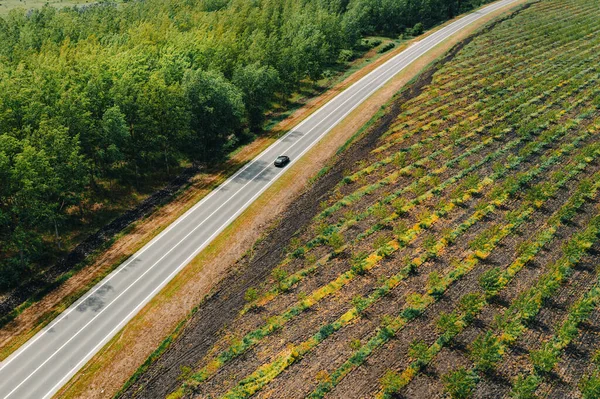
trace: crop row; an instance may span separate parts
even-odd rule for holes
[[[580,37],[580,25],[574,25],[577,29],[563,27],[572,31],[562,36],[564,40],[560,44],[552,38],[542,42],[529,41],[524,47],[521,42],[518,52],[503,51],[499,56],[488,58],[488,62],[483,65],[479,65],[476,72],[463,71],[460,78],[452,80],[452,88],[449,84],[445,86],[431,85],[431,91],[425,92],[420,96],[410,100],[404,104],[405,110],[398,116],[397,120],[401,121],[407,118],[415,118],[402,122],[394,122],[390,128],[395,128],[399,123],[403,123],[403,127],[418,127],[418,125],[411,124],[411,120],[422,124],[435,115],[447,119],[452,117],[447,110],[456,109],[454,115],[462,115],[462,109],[455,107],[461,103],[465,103],[468,98],[475,98],[479,95],[493,94],[496,88],[513,84],[523,86],[523,79],[530,71],[529,66],[539,65],[544,61],[553,60],[553,67],[568,66],[570,59],[569,54],[576,54],[578,47],[589,43],[596,38],[595,32],[586,40],[568,40]],[[441,69],[434,76],[441,76],[446,73]],[[589,15],[589,20],[595,20],[597,16]],[[467,93],[467,97],[457,97],[463,93]],[[445,101],[452,97],[454,101]],[[561,63],[557,58],[566,62]]]
[[[459,124],[451,129],[446,129],[417,142],[360,170],[351,175],[344,178],[342,182],[348,184],[356,181],[363,176],[373,173],[377,169],[392,163],[402,165],[399,161],[403,163],[414,152],[424,147],[429,143],[436,142],[445,146],[420,159],[416,162],[408,165],[402,168],[402,173],[408,173],[415,168],[425,164],[440,155],[444,155],[455,147],[459,146],[463,146],[466,141],[474,138],[485,129],[494,126],[492,133],[500,129],[496,126],[511,115],[541,100],[540,96],[536,96],[526,103],[521,104],[501,117],[496,118],[491,122],[479,127],[469,126],[470,133],[461,134],[454,138],[453,132],[461,133],[459,127],[464,126],[466,130],[467,125],[463,123]],[[570,76],[573,81],[582,76],[581,73],[573,75],[569,75],[569,72],[589,62],[594,62],[595,58],[595,53],[593,56],[579,62],[580,63],[573,62],[570,67],[561,74],[562,76]],[[333,211],[331,207],[321,213],[320,217],[324,217]],[[387,145],[372,151],[377,152],[386,149]],[[516,94],[514,97],[522,98],[522,94]],[[555,87],[554,91],[548,94],[558,91],[560,87]],[[490,106],[487,112],[491,111],[495,104]],[[508,99],[504,99],[501,103],[508,103]],[[547,104],[546,109],[550,108],[551,104]],[[545,74],[548,71],[542,71],[541,74]],[[404,137],[412,133],[406,133]],[[529,91],[533,91],[532,86]],[[546,81],[542,84],[547,85]],[[445,139],[441,142],[440,143],[440,139]]]
[[[490,155],[479,162],[463,169],[456,175],[447,179],[447,180],[432,187],[414,200],[405,205],[399,212],[391,213],[393,214],[384,220],[388,224],[393,220],[400,215],[405,214],[415,204],[419,203],[433,195],[439,195],[444,189],[475,170],[482,165],[502,154],[503,148]],[[374,205],[367,208],[367,210],[358,215],[354,215],[352,220],[344,219],[336,225],[329,225],[329,230],[324,233],[329,234],[336,231],[343,231],[344,228],[361,220],[370,215],[374,214],[377,207],[383,204],[391,204],[395,205],[394,200],[415,187],[419,184],[423,184],[439,174],[440,169],[433,171],[407,187],[396,191],[388,195],[382,200]],[[310,248],[320,243],[327,242],[325,237],[318,237],[307,244],[306,249]],[[536,123],[536,130],[543,126],[547,126],[547,122],[540,121]],[[510,129],[494,137],[499,140],[506,132],[512,131]],[[593,92],[590,95],[583,98],[593,97],[599,93]],[[371,231],[381,228],[381,224],[377,224]],[[447,167],[455,163],[451,161],[444,166]],[[522,121],[529,122],[529,118],[525,117]],[[505,146],[503,150],[509,150]],[[487,142],[488,139],[481,139]],[[553,117],[561,116],[557,114]],[[553,105],[550,103],[548,107]],[[511,146],[510,142],[507,146]]]
[[[524,104],[523,99],[529,96],[533,97],[536,92],[540,95],[545,91],[538,88],[555,88],[557,83],[564,85],[559,76],[568,77],[570,82],[574,82],[573,74],[565,73],[569,70],[574,70],[583,65],[588,64],[596,66],[594,62],[597,43],[592,46],[588,43],[583,51],[571,60],[568,65],[559,69],[559,73],[549,76],[546,70],[539,71],[524,78],[527,89],[518,91],[519,83],[505,87],[492,101],[486,93],[485,108],[481,107],[481,101],[466,108],[468,111],[478,107],[478,113],[470,114],[463,110],[457,111],[456,115],[460,115],[462,121],[452,126],[444,136],[453,137],[452,132],[463,128],[474,129],[473,123],[477,120],[479,124],[485,121],[485,116],[498,111],[505,111],[513,115],[515,107],[522,109],[532,103]],[[392,147],[403,143],[406,139],[417,133],[427,132],[432,127],[437,127],[438,120],[427,125],[400,135],[393,133],[398,129],[393,128],[384,135],[387,141],[374,151],[376,153],[384,151]],[[581,58],[586,54],[592,54],[586,58]],[[502,120],[508,119],[510,115],[506,115]],[[408,126],[400,126],[401,129]]]
[[[466,168],[456,175],[437,185],[411,201],[394,204],[396,209],[391,215],[382,220],[362,234],[357,235],[354,243],[380,229],[385,225],[389,225],[397,218],[407,213],[415,206],[439,194],[448,187],[464,177],[469,175],[483,165],[505,154],[511,149],[522,143],[527,137],[517,139]],[[271,300],[280,292],[285,291],[328,261],[338,252],[345,249],[348,245],[342,245],[335,251],[325,256],[310,266],[295,273],[269,291],[259,300],[245,309],[246,312],[250,306],[262,305]],[[517,156],[504,168],[490,178],[486,179],[477,190],[481,190],[503,176],[527,158],[524,156]],[[541,137],[541,142],[528,147],[526,151],[533,151],[528,153],[524,151],[523,155],[535,153],[548,144],[560,137],[550,132]],[[372,211],[370,210],[356,217],[355,221],[361,220]],[[547,123],[543,124],[539,123],[538,127],[539,131],[548,127]],[[310,242],[302,249],[314,246],[315,242]],[[332,234],[336,231],[330,225],[328,234]],[[436,215],[438,219],[444,216],[443,210]],[[388,198],[386,203],[392,203],[393,199]],[[416,225],[423,224],[423,220],[419,220]],[[577,105],[575,101],[572,106]],[[466,201],[468,197],[461,200]],[[325,238],[320,239],[326,242]],[[557,131],[561,130],[557,127]]]
[[[191,387],[206,380],[225,364],[245,352],[267,336],[280,329],[287,322],[313,306],[325,297],[338,290],[358,275],[372,269],[383,256],[378,249],[374,254],[361,260],[360,264],[339,276],[336,280],[309,295],[304,299],[287,310],[279,316],[270,318],[264,326],[247,334],[233,345],[208,362],[208,364],[198,372],[194,374],[188,386]],[[484,180],[480,185],[465,193],[463,197],[447,204],[447,209],[440,209],[437,214],[432,214],[427,220],[423,220],[397,239],[396,243],[387,243],[384,250],[389,252],[391,248],[399,248],[402,243],[410,241],[419,231],[431,226],[435,220],[488,185],[508,172],[515,166],[521,163],[529,154],[524,154],[520,157],[516,157],[506,169],[498,172],[489,179]],[[564,146],[550,154],[541,165],[528,171],[520,180],[523,184],[546,170],[549,166],[553,165],[577,147],[578,143],[588,138],[591,133],[587,132],[580,135],[570,144]],[[491,211],[488,209],[485,214],[480,212],[467,222],[463,223],[450,237],[453,241],[471,225]],[[553,142],[559,135],[564,134],[566,129],[556,129],[553,135],[548,136],[535,147],[530,148],[531,153],[534,153],[549,143]],[[426,260],[422,255],[414,261],[417,266]],[[519,186],[518,184],[509,190],[513,194],[517,192]]]
[[[508,21],[485,35],[474,40],[472,44],[458,54],[452,62],[442,68],[443,73],[440,78],[446,77],[446,80],[435,81],[436,84],[442,84],[447,81],[451,81],[460,76],[465,71],[477,70],[478,65],[488,62],[501,56],[507,52],[511,54],[519,51],[523,44],[523,37],[531,38],[531,42],[538,43],[540,38],[554,36],[560,40],[565,36],[564,31],[575,29],[579,30],[584,29],[590,30],[590,26],[595,27],[594,23],[588,17],[597,13],[598,9],[595,4],[589,2],[585,4],[579,4],[574,7],[576,11],[572,10],[557,18],[554,10],[548,9],[544,10],[538,5],[534,13],[525,22],[525,12],[519,16],[520,22]]]
[[[505,165],[492,175],[480,182],[475,181],[475,185],[470,184],[462,188],[458,193],[445,207],[441,207],[431,214],[426,214],[417,220],[409,235],[405,236],[401,244],[405,246],[416,239],[420,232],[430,227],[436,222],[446,216],[452,209],[469,200],[472,196],[481,194],[482,190],[505,176],[517,167],[530,156],[536,153],[565,134],[568,129],[555,128],[540,136],[540,140],[533,146],[529,146],[526,151],[513,158]],[[398,217],[407,213],[416,205],[427,200],[464,177],[472,173],[480,167],[503,155],[530,138],[526,137],[513,140],[503,147],[485,157],[476,163],[469,166],[456,175],[443,182],[414,199],[405,203],[397,204],[396,208],[392,214],[388,216],[372,228],[357,236],[357,240],[363,239],[365,235],[371,234],[373,230],[381,229],[383,224],[389,225]],[[257,305],[261,306],[275,297],[279,292],[288,290],[292,286],[300,281],[306,276],[314,272],[316,267],[321,266],[331,258],[333,254],[328,254],[314,265],[295,273],[266,294],[255,304],[249,306]],[[356,273],[343,276],[344,280],[348,281],[354,277]],[[346,246],[341,246],[337,251],[343,250]]]
[[[486,295],[477,300],[477,306],[465,305],[472,302],[473,294],[466,294],[461,301],[461,305],[458,310],[450,314],[440,316],[437,324],[442,333],[430,347],[421,349],[416,355],[412,356],[414,359],[402,373],[398,374],[392,372],[387,374],[383,381],[384,386],[377,395],[377,398],[386,398],[402,389],[446,346],[461,332],[467,327],[487,304],[487,300],[498,295],[514,278],[519,271],[527,264],[533,261],[537,254],[554,239],[559,228],[570,222],[585,201],[590,201],[596,198],[600,184],[600,173],[596,173],[592,181],[585,181],[581,183],[576,191],[563,206],[550,217],[542,231],[537,234],[536,238],[526,243],[522,250],[514,261],[503,271],[498,268],[492,269],[480,277],[480,283]]]
[[[549,271],[543,275],[533,287],[519,295],[519,296],[496,323],[494,327],[479,335],[472,345],[469,353],[474,361],[474,367],[468,372],[473,375],[478,372],[490,372],[502,358],[508,347],[514,343],[527,327],[527,323],[537,315],[545,303],[556,291],[559,287],[567,281],[573,269],[598,239],[600,232],[600,216],[594,216],[583,232],[575,234],[563,247],[563,256],[557,261],[548,267]]]
[[[453,242],[469,228],[506,201],[518,191],[518,187],[530,181],[526,172],[518,182],[507,185],[504,195],[497,197],[487,207],[480,210],[465,222],[441,239],[433,249],[425,254],[420,254],[411,261],[398,273],[388,279],[367,298],[362,299],[336,321],[321,327],[318,333],[302,343],[289,348],[284,354],[280,354],[274,362],[261,367],[251,375],[240,382],[237,387],[229,392],[225,397],[244,397],[255,392],[265,384],[316,346],[325,339],[358,317],[368,307],[383,297],[429,258],[435,257],[444,247]],[[441,281],[442,292],[454,281],[472,269],[486,252],[492,249],[489,246],[501,239],[526,220],[533,211],[531,206],[516,215],[512,215],[510,223],[487,238],[487,243],[482,247],[474,251],[466,260],[462,262]],[[438,294],[429,293],[409,300],[409,304],[398,318],[388,326],[392,330],[401,328],[408,321],[419,315],[425,308],[439,298]],[[364,262],[373,262],[377,257],[381,259],[388,256],[393,247],[388,246],[367,257]],[[340,379],[350,368],[343,367],[331,375],[329,381],[325,384],[332,384]],[[571,173],[566,175],[561,182],[557,182],[549,191],[555,190],[582,169],[578,165]],[[378,334],[379,339],[385,339],[386,329]],[[361,359],[364,355],[365,346],[357,356]],[[584,163],[591,161],[590,157],[585,157],[580,161]],[[357,358],[353,357],[349,362],[354,365]],[[315,392],[324,392],[322,386]],[[592,151],[594,156],[597,152],[595,146]],[[552,156],[546,162],[552,164]]]
[[[322,211],[317,217],[318,220],[324,218],[343,207],[347,207],[353,202],[363,197],[364,195],[371,194],[378,188],[390,185],[398,178],[395,172],[392,176],[384,178],[378,182],[362,188],[343,198],[333,205]],[[562,95],[556,100],[543,105],[530,114],[519,119],[518,125],[521,131],[526,128],[533,128],[541,122],[534,119],[541,117],[543,112],[559,102],[564,100],[584,89],[592,85],[598,79],[597,75],[587,76],[588,80],[585,83],[569,92]],[[534,104],[547,100],[550,95],[559,91],[561,86],[559,83],[556,87],[529,100],[529,103]],[[421,177],[419,181],[413,182],[411,188],[415,185],[426,181],[431,180],[432,176],[439,174],[438,169],[426,175]],[[407,192],[407,189],[403,189],[385,198],[382,202],[390,202],[403,193]],[[443,166],[448,167],[453,165],[460,161],[463,157],[459,156],[454,159],[447,162]],[[485,132],[485,128],[500,121],[496,120],[491,123],[481,127],[476,130],[479,134]],[[422,163],[418,163],[416,166],[412,164],[405,167],[405,173],[418,167]],[[491,133],[499,134],[504,133],[492,129]],[[590,72],[590,69],[583,72],[583,76]],[[594,91],[591,96],[595,95]],[[552,117],[551,113],[548,118]]]
[[[538,198],[525,202],[519,211],[507,214],[508,223],[503,226],[496,225],[483,233],[470,243],[471,252],[445,276],[435,280],[435,284],[428,287],[426,294],[414,294],[415,298],[407,298],[407,304],[399,316],[392,321],[386,326],[382,326],[376,334],[344,363],[332,373],[327,381],[320,384],[309,397],[318,398],[322,397],[334,387],[351,371],[362,364],[373,351],[384,344],[411,320],[421,314],[425,309],[438,300],[452,284],[469,272],[483,259],[487,258],[499,241],[516,230],[519,226],[530,218],[531,214],[553,195],[556,191],[584,169],[592,159],[585,157],[575,165],[558,181],[553,183],[551,187],[544,183],[534,186],[542,190]],[[472,225],[482,217],[494,211],[516,192],[514,186],[508,184],[502,194],[495,200],[470,220],[466,222]],[[448,242],[454,242],[456,233],[453,232],[439,241],[437,247],[444,248]],[[519,186],[523,186],[528,179],[519,179]],[[593,156],[599,155],[600,151],[594,146]],[[421,258],[416,261],[421,264]]]
[[[580,324],[587,320],[593,311],[600,303],[600,282],[598,281],[575,303],[571,306],[563,323],[557,328],[557,332],[547,341],[543,343],[541,349],[530,352],[530,358],[533,365],[533,373],[522,373],[514,380],[511,393],[513,397],[520,398],[533,397],[539,385],[548,375],[559,361],[565,348],[578,336]],[[600,274],[599,274],[596,279],[600,281]]]

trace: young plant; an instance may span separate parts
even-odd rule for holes
[[[447,335],[454,336],[459,332],[461,328],[459,324],[459,316],[454,313],[442,313],[438,318],[436,322],[436,326],[442,334]]]
[[[424,342],[420,340],[416,340],[411,343],[408,352],[409,357],[419,363],[419,368],[422,368],[426,363],[426,359],[428,350],[428,346]]]
[[[594,372],[594,373],[585,377],[580,381],[579,386],[583,399],[596,399],[600,398],[600,376],[598,372]]]
[[[531,350],[530,357],[536,371],[541,374],[549,373],[555,366],[558,361],[558,354],[553,349],[551,344],[547,342],[541,349],[532,351]]]
[[[362,251],[358,253],[353,255],[351,261],[351,270],[358,275],[363,275],[367,272],[366,265],[365,261],[368,255],[367,251]]]
[[[244,296],[244,300],[249,303],[251,303],[255,302],[258,298],[258,291],[254,288],[248,288],[245,292]]]
[[[502,358],[502,346],[499,339],[490,331],[488,331],[484,334],[478,336],[471,346],[471,356],[476,365],[476,369],[483,372],[487,372],[494,368],[495,364]]]
[[[449,394],[452,399],[467,399],[473,391],[478,381],[478,375],[471,370],[467,370],[462,367],[457,370],[443,376],[443,381],[445,384],[445,392]]]
[[[369,305],[369,300],[359,295],[355,295],[352,300],[352,304],[356,309],[357,313],[360,315],[364,315],[364,314],[366,310]]]
[[[535,393],[541,381],[540,377],[536,374],[531,374],[527,376],[518,376],[515,381],[512,389],[510,394],[512,398],[519,399],[532,399],[536,398]]]
[[[433,271],[428,275],[427,284],[427,292],[434,297],[438,298],[442,296],[445,290],[445,286],[441,275],[437,271]]]
[[[333,250],[337,252],[338,251],[345,245],[345,240],[342,234],[338,232],[332,232],[327,238],[327,243]]]
[[[380,382],[382,387],[385,392],[396,392],[402,385],[402,381],[400,375],[392,370],[388,370],[381,379]]]
[[[500,279],[502,275],[502,271],[499,267],[495,267],[487,271],[482,274],[479,279],[479,283],[484,292],[487,297],[492,297],[496,295],[502,286]]]

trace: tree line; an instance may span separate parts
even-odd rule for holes
[[[48,252],[61,252],[62,227],[85,211],[82,204],[110,181],[132,186],[147,178],[168,178],[174,168],[186,161],[208,165],[221,161],[232,148],[260,131],[274,100],[288,97],[304,80],[318,80],[327,69],[340,62],[340,53],[357,50],[364,35],[381,34],[390,36],[418,32],[488,1],[480,0],[146,0],[117,4],[106,2],[58,10],[48,6],[36,11],[14,10],[0,20],[0,289],[12,288],[48,261]]]

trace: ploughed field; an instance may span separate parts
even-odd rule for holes
[[[210,352],[194,368],[182,371],[181,386],[171,397],[357,398],[510,397],[598,397],[600,393],[600,310],[600,266],[597,255],[600,244],[600,2],[596,0],[547,0],[534,4],[476,37],[434,73],[432,81],[418,95],[392,108],[396,113],[369,156],[357,163],[334,188],[309,226],[292,239],[286,257],[274,270],[270,280],[246,293],[247,305],[225,329]]]

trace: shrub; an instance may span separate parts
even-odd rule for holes
[[[378,236],[373,242],[373,246],[375,249],[379,249],[386,245],[390,240],[391,238],[386,234],[385,234]]]
[[[600,348],[593,353],[593,354],[591,358],[592,362],[597,366],[600,366]]]
[[[423,367],[425,364],[428,351],[428,346],[421,340],[415,340],[410,344],[408,352],[409,357],[414,360],[419,362],[419,367]]]
[[[354,59],[354,52],[351,50],[346,49],[342,49],[339,54],[338,59],[339,62],[344,63],[348,62]]]
[[[388,370],[381,379],[380,382],[384,392],[389,393],[397,392],[402,386],[402,380],[399,374],[391,370]]]
[[[471,165],[470,161],[469,160],[465,158],[466,159],[461,159],[458,164],[459,168],[462,170],[468,169]],[[470,184],[466,182],[470,182],[469,181],[468,179],[463,185],[466,189],[470,189],[472,187],[469,187]],[[471,178],[466,178],[469,179]]]
[[[494,267],[481,275],[479,279],[479,283],[481,287],[484,291],[486,295],[490,297],[496,295],[501,287],[501,283],[500,278],[502,275],[502,270],[498,267]]]
[[[443,380],[445,384],[445,392],[449,394],[452,399],[465,399],[469,397],[474,389],[478,381],[478,377],[473,371],[467,370],[464,368],[459,368],[458,370],[449,373],[443,376]]]
[[[324,222],[321,222],[315,226],[315,233],[318,235],[325,235],[329,234],[332,230],[332,226],[329,224],[323,221]]]
[[[360,252],[352,256],[351,265],[351,269],[355,274],[360,275],[364,275],[366,272],[366,268],[365,259],[367,258],[368,254],[367,252],[363,251]]]
[[[384,244],[384,245],[379,248],[378,247],[377,254],[380,256],[384,258],[391,256],[391,255],[394,251],[394,247],[388,244]]]
[[[485,305],[485,301],[483,297],[478,293],[470,293],[465,295],[460,299],[459,308],[463,314],[466,320],[470,321],[483,307]]]
[[[320,328],[319,333],[322,339],[324,339],[331,335],[335,330],[332,324],[326,324]]]
[[[418,268],[417,264],[415,264],[410,257],[410,256],[407,255],[402,258],[401,262],[402,266],[403,264],[406,271],[409,275],[415,275]]]
[[[417,22],[412,29],[412,33],[415,37],[416,36],[423,34],[424,30],[424,27],[422,23],[421,22]]]
[[[471,190],[476,189],[479,184],[481,177],[476,173],[472,173],[467,176],[463,184],[463,188],[466,190]],[[462,166],[466,166],[465,167],[461,169],[466,169],[470,167],[471,165],[470,161],[464,158],[465,164]]]
[[[384,53],[394,48],[396,43],[390,42],[382,46],[378,51],[378,53]]]
[[[245,292],[244,296],[244,300],[249,303],[251,303],[257,300],[258,298],[258,291],[254,288],[248,288]]]
[[[380,39],[374,39],[368,40],[367,38],[366,42],[371,48],[379,46],[382,42]]]
[[[500,174],[505,172],[507,168],[502,162],[497,162],[493,164],[492,169],[494,173]]]
[[[400,168],[402,168],[406,166],[406,153],[404,152],[399,152],[394,156],[393,161],[392,161],[394,165]]]
[[[307,299],[308,297],[307,293],[303,291],[301,291],[297,293],[297,297],[298,301],[303,301]]]
[[[406,300],[407,306],[402,312],[402,316],[408,320],[414,319],[419,316],[425,303],[425,297],[422,295],[417,293],[413,293],[406,296]]]
[[[402,311],[401,316],[407,320],[411,320],[419,316],[421,312],[419,309],[416,309],[411,307],[407,307]]]
[[[306,256],[305,259],[305,264],[310,265],[312,265],[316,263],[317,261],[316,255],[312,254],[313,255]]]
[[[394,226],[393,233],[396,238],[400,238],[404,236],[407,233],[408,229],[406,222],[402,221],[400,221]]]
[[[352,350],[357,351],[362,345],[360,340],[358,339],[354,339],[350,341],[349,345]]]
[[[272,270],[271,274],[273,278],[277,283],[278,287],[281,291],[285,291],[286,287],[285,285],[285,281],[287,278],[287,272],[280,268],[276,268]]]
[[[359,315],[363,315],[369,304],[369,301],[365,298],[359,295],[357,295],[353,297],[352,301],[352,305],[356,308],[357,312]]]
[[[380,334],[385,340],[389,340],[393,338],[395,336],[395,332],[389,324],[390,323],[382,322],[381,326],[380,327]]]
[[[404,209],[407,205],[408,203],[406,199],[404,198],[397,198],[392,202],[392,206],[397,214],[401,216],[405,214],[406,213]]]
[[[535,368],[538,373],[547,373],[551,371],[559,360],[556,352],[552,349],[551,345],[545,345],[542,349],[538,350],[531,351],[530,356],[532,362]]]
[[[344,238],[342,234],[338,232],[332,232],[327,238],[327,243],[334,251],[338,251],[342,246],[344,246],[345,242]]]
[[[452,336],[456,335],[460,331],[459,318],[456,314],[452,313],[448,314],[449,313],[442,313],[437,320],[436,323],[437,328],[444,334],[448,334]]]
[[[433,175],[429,180],[429,184],[432,188],[437,186],[440,185],[440,177],[437,175]]]
[[[389,215],[389,211],[386,206],[380,203],[377,203],[372,209],[372,213],[374,217],[380,220],[383,219]]]
[[[534,247],[530,241],[524,241],[517,246],[516,251],[517,256],[526,256],[533,255],[533,251]]]
[[[425,183],[418,182],[418,183],[413,186],[411,190],[416,197],[418,197],[426,193],[427,191],[427,187]],[[420,169],[415,169],[418,170],[422,170]]]
[[[475,364],[477,369],[486,372],[492,369],[495,365],[502,357],[501,346],[499,339],[489,331],[484,334],[478,336],[471,346],[471,356]]]
[[[436,237],[432,234],[428,234],[423,240],[422,244],[423,248],[427,253],[430,256],[434,257],[437,253],[436,249],[437,241]]]
[[[325,370],[320,370],[320,371],[316,373],[315,378],[317,382],[322,383],[329,383],[331,380],[329,373]]]
[[[489,245],[491,240],[500,232],[502,226],[495,225],[485,230],[469,243],[470,250],[485,252]]]
[[[526,377],[524,376],[519,376],[515,381],[512,390],[510,394],[512,398],[519,399],[534,399],[536,390],[541,381],[540,377],[535,374],[532,374]]]
[[[297,258],[303,258],[305,254],[305,249],[304,247],[300,247],[298,248],[291,253],[292,257]]]
[[[546,196],[545,187],[543,187],[538,185],[532,187],[527,191],[525,196],[527,201],[528,201],[538,206],[545,200]]]
[[[582,395],[584,399],[596,399],[600,398],[600,378],[597,373],[595,373],[586,377],[583,377],[579,385]]]
[[[8,259],[9,260],[0,261],[0,290],[4,290],[18,285],[22,278],[24,273],[27,271],[27,267],[23,267],[15,261]]]
[[[427,286],[427,290],[429,294],[438,299],[443,294],[445,290],[445,286],[444,286],[442,277],[437,271],[433,271],[428,275]]]

